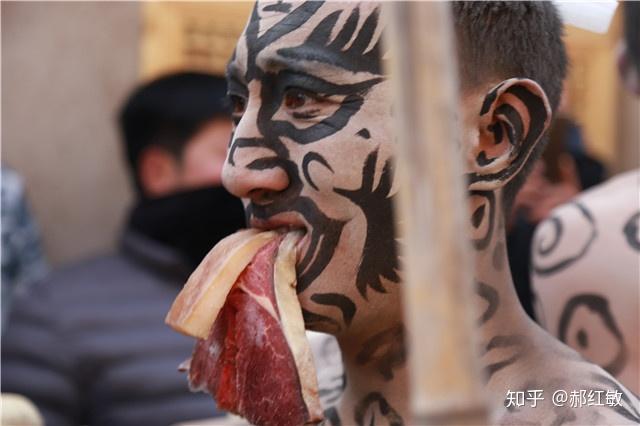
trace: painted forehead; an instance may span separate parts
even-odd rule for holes
[[[279,2],[258,2],[254,9],[228,68],[229,76],[244,83],[260,77],[260,72],[276,72],[282,69],[291,69],[319,74],[330,75],[335,79],[341,79],[341,73],[349,72],[350,79],[359,74],[381,74],[380,57],[382,28],[378,4],[371,2]]]

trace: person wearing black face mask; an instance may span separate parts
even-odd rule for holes
[[[226,94],[226,84],[223,78],[195,73],[184,73],[161,78],[139,89],[129,100],[121,112],[120,121],[127,159],[138,195],[138,199],[130,214],[128,225],[131,234],[139,234],[173,249],[191,269],[195,268],[210,249],[221,239],[244,226],[244,215],[241,202],[222,186],[221,175],[232,126]]]
[[[242,204],[221,186],[197,189],[184,191],[155,199],[141,201],[132,209],[129,220],[130,227],[141,234],[176,250],[182,257],[191,270],[195,268],[212,247],[221,239],[244,226]]]
[[[233,124],[226,101],[226,85],[223,78],[200,73],[181,73],[163,77],[140,87],[128,98],[120,113],[120,128],[136,196],[128,216],[117,253],[88,260],[56,272],[15,303],[8,329],[2,341],[2,391],[23,394],[33,401],[41,412],[47,425],[167,425],[182,421],[212,417],[218,414],[208,395],[190,393],[185,377],[175,370],[191,351],[193,341],[171,331],[162,321],[172,302],[191,271],[218,241],[244,226],[243,204],[221,187],[221,173]]]

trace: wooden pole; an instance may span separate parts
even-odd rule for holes
[[[468,232],[468,207],[463,173],[459,126],[456,53],[449,4],[442,2],[394,2],[385,4],[385,12],[390,20],[387,42],[390,52],[390,71],[394,86],[394,109],[398,151],[396,168],[400,182],[397,208],[405,280],[403,298],[407,325],[410,364],[412,423],[448,425],[487,424],[487,410],[481,391],[480,372],[474,335],[475,329],[472,300],[473,294],[473,267]]]

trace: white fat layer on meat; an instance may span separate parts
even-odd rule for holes
[[[301,236],[297,232],[291,232],[284,238],[279,247],[274,266],[273,278],[276,301],[280,314],[280,320],[283,332],[293,356],[298,371],[302,395],[309,412],[309,421],[321,420],[323,416],[318,395],[318,387],[316,371],[310,346],[306,338],[303,316],[296,292],[296,286],[297,282],[295,269],[296,255],[296,244]]]
[[[165,320],[174,329],[184,334],[201,339],[206,339],[235,282],[260,249],[278,235],[274,232],[259,232],[251,229],[238,232],[229,236],[221,241],[211,250],[192,274],[174,302]]]
[[[272,303],[269,298],[263,295],[259,295],[249,290],[244,284],[244,282],[239,284],[239,288],[241,289],[248,295],[252,298],[262,307],[277,321],[279,321],[278,316]]]

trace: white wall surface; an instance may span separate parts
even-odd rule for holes
[[[50,262],[57,265],[108,250],[114,246],[131,196],[128,180],[122,159],[115,119],[119,105],[136,82],[138,74],[138,53],[140,26],[140,4],[131,2],[24,2],[14,3],[2,2],[2,163],[16,169],[25,179],[30,204],[43,233],[45,250]]]

